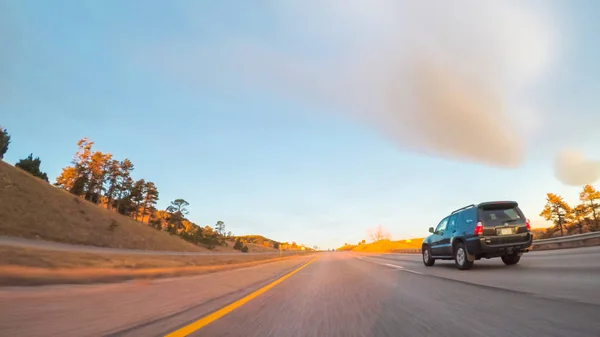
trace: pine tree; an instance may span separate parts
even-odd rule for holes
[[[73,166],[71,166],[64,168],[61,174],[56,179],[55,185],[63,188],[75,195],[80,196],[84,196],[86,193],[89,181],[89,175],[90,171],[89,168],[91,160],[93,142],[86,138],[83,138],[77,142],[78,149],[72,161]]]
[[[134,183],[130,192],[129,199],[129,207],[130,211],[133,215],[134,219],[138,219],[141,207],[144,200],[144,191],[146,183],[144,179],[140,179]]]
[[[551,221],[555,224],[555,228],[559,229],[562,237],[564,234],[564,228],[566,221],[571,215],[572,210],[570,206],[564,201],[562,197],[551,193],[547,193],[546,205],[540,214],[540,216],[549,221]]]
[[[159,199],[159,194],[157,188],[153,182],[146,182],[144,189],[144,197],[143,204],[142,217],[141,221],[144,222],[144,218],[146,214],[150,211],[149,215],[150,214],[152,214],[152,210],[156,204]],[[148,217],[148,221],[150,221],[150,215]]]
[[[134,166],[129,159],[125,159],[119,163],[119,173],[117,179],[117,183],[115,191],[117,198],[115,207],[119,213],[124,214],[126,213],[121,205],[126,197],[127,197],[133,186],[133,180],[130,173],[134,170]]]
[[[218,221],[215,226],[215,229],[218,234],[222,236],[226,235],[225,234],[225,225],[223,221]]]
[[[119,161],[112,159],[107,165],[107,179],[108,187],[105,192],[106,204],[106,208],[110,210],[113,208],[113,203],[118,186],[117,186],[121,172],[120,170]]]
[[[8,133],[7,129],[3,128],[5,127],[0,126],[0,160],[4,158],[4,156],[7,151],[11,141],[11,137]]]
[[[42,179],[48,182],[48,177],[46,173],[40,170],[41,161],[39,157],[33,158],[33,154],[31,154],[26,158],[21,160],[15,164],[15,167],[19,168],[29,173],[34,176]]]
[[[584,222],[585,224],[586,218],[590,215],[591,211],[591,208],[586,204],[580,204],[573,208],[569,218],[570,222],[574,224],[579,230],[579,233],[582,234],[583,232]]]
[[[594,229],[595,231],[599,229],[598,215],[600,204],[595,201],[600,200],[600,191],[598,191],[591,185],[585,185],[582,192],[580,194],[580,200],[584,203],[589,203],[589,207],[593,217],[592,217],[594,225]]]
[[[86,193],[86,199],[95,203],[98,203],[104,189],[104,185],[107,176],[112,155],[96,151],[91,156],[88,163],[87,170],[89,175]]]

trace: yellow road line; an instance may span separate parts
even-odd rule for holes
[[[221,318],[226,315],[274,287],[316,260],[315,258],[287,274],[267,285],[236,301],[202,318],[192,323],[164,336],[166,337],[180,337],[187,336],[192,333]]]

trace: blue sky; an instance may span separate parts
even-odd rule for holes
[[[468,152],[455,155],[451,147],[406,145],[420,134],[391,125],[386,111],[362,83],[375,77],[350,73],[342,65],[362,64],[347,55],[366,50],[378,58],[386,48],[405,54],[408,46],[424,27],[373,25],[369,22],[388,22],[378,16],[378,2],[341,8],[308,1],[304,6],[282,5],[272,1],[180,1],[170,4],[159,1],[0,1],[0,123],[10,131],[13,141],[4,161],[13,163],[33,152],[53,180],[69,162],[80,138],[87,136],[95,142],[96,149],[111,153],[117,158],[130,158],[136,166],[134,177],[154,181],[159,187],[161,208],[177,197],[190,201],[191,220],[203,225],[223,220],[235,234],[261,234],[274,239],[330,248],[367,238],[367,230],[382,224],[395,239],[421,237],[447,213],[466,204],[495,199],[516,199],[538,227],[544,224],[538,217],[546,192],[556,192],[575,203],[579,188],[562,185],[553,175],[553,159],[564,145],[597,157],[600,139],[592,126],[600,123],[598,98],[600,71],[600,49],[595,36],[600,28],[593,15],[600,9],[594,1],[542,2],[544,24],[531,31],[531,42],[552,38],[551,49],[527,50],[498,38],[498,48],[480,49],[491,56],[483,61],[509,59],[489,76],[498,79],[490,88],[522,79],[531,85],[519,91],[506,89],[508,106],[533,111],[532,128],[524,127],[525,114],[508,114],[517,125],[511,139],[524,138],[515,146],[524,152],[523,160],[509,168]],[[498,19],[509,28],[517,24],[511,13],[521,14],[518,24],[524,25],[541,18],[523,14],[517,4]],[[486,143],[493,135],[482,133],[471,136],[473,143]],[[462,31],[449,29],[449,41],[459,41]],[[501,128],[514,128],[501,116],[494,122]],[[451,58],[463,51],[450,44]],[[497,25],[490,25],[481,30],[492,33]],[[535,68],[552,56],[542,71]],[[427,9],[417,9],[421,15],[431,15]],[[523,75],[530,69],[535,81]],[[529,61],[525,56],[540,55]],[[524,55],[522,60],[509,54]],[[397,28],[398,35],[387,34]]]

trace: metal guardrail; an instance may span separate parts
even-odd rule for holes
[[[600,232],[588,232],[590,233],[579,234],[567,236],[563,236],[554,238],[533,240],[533,246],[538,245],[555,244],[568,242],[572,242],[590,239],[600,238]]]
[[[596,232],[592,232],[581,234],[544,239],[533,240],[532,247],[533,245],[534,251],[536,246],[543,246],[553,244],[558,244],[574,242],[579,242],[592,239],[600,239],[600,231]],[[398,249],[392,251],[392,253],[417,254],[421,254],[421,249]]]

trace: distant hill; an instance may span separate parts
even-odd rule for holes
[[[313,248],[302,246],[304,245],[299,245],[294,242],[290,243],[286,242],[280,242],[265,237],[261,235],[244,235],[242,236],[235,236],[236,239],[239,238],[245,243],[250,244],[254,244],[255,246],[274,249],[291,250],[314,250]]]
[[[381,240],[376,242],[353,245],[345,245],[337,249],[339,251],[355,251],[359,252],[382,253],[391,253],[403,250],[404,249],[420,249],[424,238],[415,238],[417,239],[400,240],[396,241],[386,240]]]
[[[261,235],[243,235],[241,236],[235,236],[235,238],[239,238],[246,242],[251,243],[262,244],[265,242],[274,243],[278,242],[274,240],[265,237]]]

